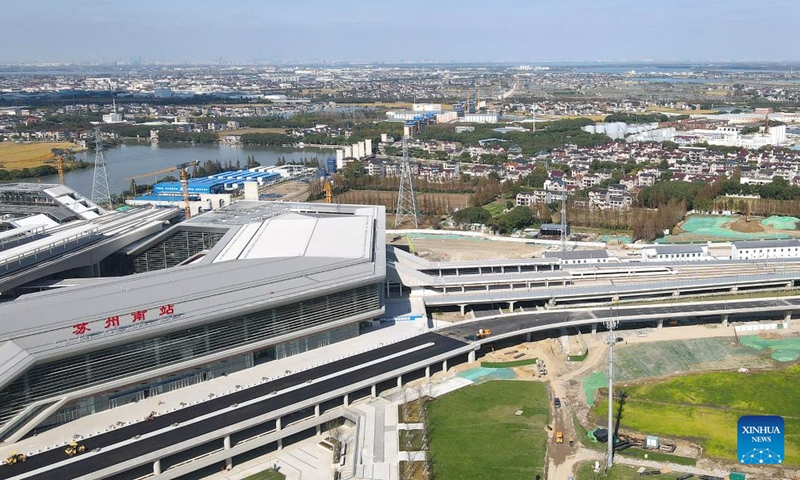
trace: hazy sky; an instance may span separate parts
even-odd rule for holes
[[[791,0],[310,0],[0,0],[0,62],[99,62],[140,60],[144,62],[324,62],[347,61],[359,62],[436,61],[473,62],[506,61],[533,62],[549,61],[686,60],[800,60],[800,31],[794,24],[800,16],[800,0]]]

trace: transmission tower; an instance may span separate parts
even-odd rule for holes
[[[408,154],[408,140],[409,136],[405,131],[402,142],[402,156],[401,175],[395,219],[395,228],[399,227],[402,223],[409,219],[413,222],[414,228],[418,228],[418,218],[416,197],[415,195]]]
[[[95,129],[96,145],[95,163],[94,170],[92,192],[91,200],[96,204],[111,210],[113,207],[111,197],[111,191],[106,164],[102,148],[102,140],[99,127]]]

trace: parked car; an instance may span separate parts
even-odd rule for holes
[[[561,407],[561,403],[560,399],[556,397],[554,400],[554,405],[556,408],[560,408]]]

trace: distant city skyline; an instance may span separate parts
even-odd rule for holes
[[[800,3],[792,0],[763,0],[759,2],[740,0],[679,0],[656,2],[636,0],[565,0],[561,1],[515,0],[492,2],[461,0],[387,2],[362,0],[335,2],[320,0],[297,0],[289,2],[246,0],[227,2],[200,0],[67,0],[56,2],[43,0],[3,1],[3,27],[0,31],[0,63],[110,63],[114,62],[274,64],[331,63],[419,63],[430,62],[453,63],[515,62],[526,63],[602,61],[612,62],[681,61],[799,61],[800,53],[793,48],[800,37],[792,22],[800,15]]]

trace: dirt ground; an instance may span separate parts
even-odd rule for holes
[[[766,227],[762,224],[760,220],[752,220],[748,223],[745,218],[739,217],[737,220],[729,224],[728,225],[731,230],[739,232],[748,233],[759,233],[764,232],[768,229],[771,230],[775,230],[775,232],[769,232],[772,233],[781,233],[775,229],[770,227]]]
[[[274,200],[290,201],[305,201],[309,193],[309,184],[302,182],[292,180],[260,190],[261,194],[276,194],[283,195],[280,197]]]
[[[285,128],[241,128],[243,129],[223,131],[218,133],[219,138],[222,139],[229,135],[239,135],[251,133],[268,133],[285,134],[286,130]]]
[[[540,257],[545,248],[528,244],[476,239],[463,239],[415,238],[410,239],[413,247],[420,257],[432,261],[462,261],[492,259],[512,259]],[[387,244],[408,246],[409,242],[405,237],[392,242],[394,235],[387,235]]]
[[[52,150],[54,148],[69,149],[78,150],[75,144],[68,142],[27,142],[23,143],[9,142],[2,142],[0,145],[0,168],[7,170],[27,168],[32,168],[47,164],[54,165]]]

